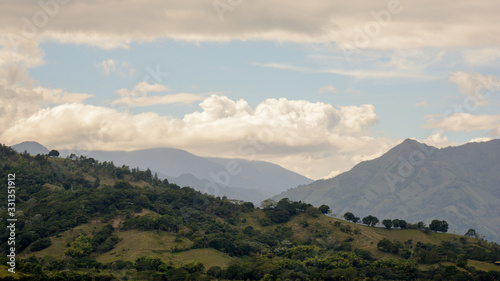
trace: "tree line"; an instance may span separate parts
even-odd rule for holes
[[[385,219],[380,223],[387,229],[395,228],[406,229],[416,229],[420,230],[440,232],[447,233],[449,224],[444,220],[433,220],[429,226],[427,227],[423,221],[414,224],[408,223],[404,220],[400,219]],[[372,227],[376,226],[380,222],[378,218],[372,215],[368,215],[361,220],[362,223]],[[343,216],[345,220],[350,221],[354,223],[358,223],[361,219],[350,212],[346,212]],[[473,231],[472,229],[469,231]]]

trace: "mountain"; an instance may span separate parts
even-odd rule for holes
[[[219,196],[225,196],[229,198],[248,201],[258,204],[262,201],[288,189],[299,185],[311,183],[310,179],[272,163],[260,161],[251,161],[240,159],[233,159],[200,157],[183,150],[171,148],[155,148],[127,152],[123,151],[92,151],[83,155],[102,161],[110,161],[119,166],[125,165],[134,168],[138,167],[142,170],[151,169],[152,173],[157,173],[160,178],[166,178],[170,181],[181,186],[190,186],[198,190]],[[70,150],[60,150],[61,157],[65,157],[75,152]]]
[[[423,221],[428,224],[434,219],[444,219],[449,223],[451,232],[463,234],[471,227],[489,240],[500,242],[500,139],[479,143],[469,143],[461,146],[439,149],[408,139],[376,159],[360,163],[347,172],[330,179],[316,181],[308,185],[300,186],[277,195],[272,199],[288,198],[295,201],[301,200],[316,205],[327,204],[335,214],[341,215],[349,211],[360,217],[371,215],[389,219],[398,218],[413,222]]]
[[[412,229],[388,229],[351,223],[324,214],[329,212],[325,206],[316,208],[306,203],[283,200],[260,209],[248,202],[236,202],[223,197],[208,196],[190,188],[168,183],[142,171],[133,170],[124,175],[121,167],[83,157],[78,158],[38,157],[17,153],[9,147],[0,144],[0,174],[8,175],[9,192],[0,192],[0,201],[7,202],[15,198],[15,206],[8,210],[9,222],[2,220],[7,230],[0,241],[0,280],[284,280],[500,280],[500,272],[494,262],[500,260],[500,245],[457,235]]]
[[[23,142],[12,146],[13,149],[20,153],[26,151],[31,155],[35,155],[40,154],[44,155],[49,153],[49,149],[48,149],[42,145],[37,142],[31,141],[26,141],[28,142]]]

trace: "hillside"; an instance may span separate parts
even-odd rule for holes
[[[377,159],[360,163],[350,170],[331,179],[317,181],[309,185],[301,186],[278,195],[274,199],[288,198],[295,201],[301,200],[317,206],[325,204],[331,207],[333,213],[342,214],[348,211],[364,216],[369,214],[389,218],[399,218],[411,221],[423,221],[428,224],[432,219],[444,219],[450,223],[450,232],[464,234],[471,227],[489,240],[500,242],[500,190],[498,186],[500,180],[500,139],[482,143],[469,143],[461,146],[439,149],[408,139]]]
[[[317,208],[306,203],[281,200],[276,203],[268,201],[264,209],[255,208],[252,203],[205,195],[187,187],[182,187],[157,179],[148,171],[119,167],[90,158],[65,159],[19,154],[7,147],[0,145],[0,175],[16,173],[16,275],[12,276],[2,267],[0,277],[10,276],[25,280],[273,280],[281,279],[300,280],[352,280],[356,279],[379,280],[409,280],[417,278],[428,280],[457,279],[475,279],[492,280],[500,278],[492,261],[500,260],[500,247],[495,244],[451,234],[426,232],[414,229],[385,229],[354,224],[322,214],[329,212],[325,205]],[[2,233],[0,263],[6,264],[8,233]],[[1,193],[0,200],[7,202],[6,193]]]

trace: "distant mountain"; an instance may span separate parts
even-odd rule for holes
[[[49,153],[49,149],[48,149],[42,145],[37,142],[31,141],[26,141],[28,142],[23,142],[12,146],[12,148],[18,152],[19,153],[21,153],[25,151],[29,154],[32,155],[42,154],[47,154]]]
[[[321,180],[289,190],[272,198],[276,200],[287,198],[297,201],[301,200],[315,205],[328,204],[334,214],[341,215],[348,211],[360,217],[371,214],[383,218],[393,219],[398,218],[414,222],[423,221],[429,224],[432,219],[445,219],[450,225],[449,231],[464,235],[469,228],[474,228],[480,235],[485,235],[487,240],[500,241],[500,140],[478,143],[469,143],[461,146],[439,149],[408,139],[377,159],[360,163],[349,171],[327,180]]]
[[[210,158],[200,157],[183,150],[170,148],[156,148],[128,152],[122,151],[92,151],[85,155],[101,161],[112,161],[119,166],[126,165],[132,168],[138,167],[142,170],[149,168],[161,178],[166,178],[171,182],[183,186],[190,186],[198,190],[219,196],[248,201],[258,204],[262,201],[288,189],[299,185],[311,183],[311,180],[294,172],[285,169],[278,165],[267,162],[238,159]],[[66,150],[60,150],[61,158],[70,155],[74,151]]]

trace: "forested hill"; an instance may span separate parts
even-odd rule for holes
[[[327,216],[329,209],[326,205],[316,208],[309,204],[282,199],[278,202],[268,201],[260,210],[251,203],[204,195],[188,187],[181,187],[155,177],[150,170],[139,170],[116,166],[111,162],[102,162],[83,157],[75,159],[51,157],[44,155],[31,156],[2,145],[0,149],[0,174],[4,183],[9,182],[8,175],[15,174],[16,259],[15,274],[7,271],[10,266],[5,258],[11,251],[8,232],[1,232],[0,278],[4,280],[139,280],[353,280],[405,280],[422,279],[499,280],[500,276],[493,262],[500,259],[500,249],[498,245],[473,238],[415,229],[389,229],[365,226]],[[2,227],[6,230],[7,206],[7,192],[1,192]]]
[[[348,211],[359,213],[367,213],[383,217],[397,217],[412,221],[421,220],[427,223],[438,217],[450,222],[450,232],[465,234],[469,228],[475,229],[488,240],[500,242],[500,139],[477,143],[470,143],[459,146],[440,149],[423,144],[411,139],[407,139],[378,158],[358,164],[349,171],[327,180],[322,180],[287,191],[273,198],[275,199],[288,198],[297,201],[301,200],[317,206],[324,204],[329,205],[334,213],[342,214]]]

